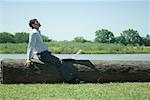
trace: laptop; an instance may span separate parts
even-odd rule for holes
[[[76,57],[80,54],[82,50],[80,48],[73,56],[73,57],[65,59],[62,59],[62,61],[65,61],[63,62],[68,61],[74,61]]]

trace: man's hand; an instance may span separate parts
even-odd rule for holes
[[[30,60],[26,60],[25,65],[28,67],[34,63]]]

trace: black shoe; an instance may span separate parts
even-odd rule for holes
[[[78,78],[73,78],[73,79],[68,82],[68,83],[79,84],[80,83],[80,79]]]

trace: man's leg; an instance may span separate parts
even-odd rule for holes
[[[73,64],[65,62],[62,61],[61,67],[60,67],[62,75],[63,75],[65,82],[69,82],[74,83],[77,77],[77,74],[75,69],[73,65]]]
[[[65,82],[69,82],[75,79],[77,76],[75,72],[74,66],[73,65],[66,62],[62,61],[58,58],[53,55],[50,54],[52,53],[47,52],[43,54],[42,53],[41,57],[39,57],[40,60],[46,63],[53,64],[53,65],[58,67],[59,69],[60,67],[60,71],[65,81]]]
[[[60,67],[61,63],[60,59],[53,55],[49,52],[46,52],[41,55],[37,57],[42,61],[42,62],[47,63],[54,65],[58,67]]]

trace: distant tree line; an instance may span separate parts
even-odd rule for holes
[[[130,44],[135,45],[141,45],[150,46],[150,35],[147,34],[146,37],[141,37],[138,32],[138,31],[131,29],[126,30],[122,31],[123,32],[119,34],[121,35],[117,37],[116,38],[112,32],[106,29],[100,29],[102,30],[98,30],[95,32],[95,36],[96,36],[94,40],[94,42],[103,43],[118,43],[126,45]],[[82,37],[77,37],[72,41],[77,42],[83,42],[81,43],[87,42],[91,42],[87,40]]]
[[[150,46],[150,36],[148,33],[145,37],[141,37],[138,32],[137,30],[131,29],[125,30],[120,33],[120,36],[115,37],[113,33],[110,31],[106,29],[100,29],[102,30],[97,30],[95,33],[95,37],[94,42],[103,43],[118,43],[126,45],[130,44],[135,45],[141,45]],[[6,32],[1,32],[0,35],[0,43],[26,43],[28,42],[29,34],[30,33],[22,32],[18,32],[13,35],[13,34]],[[74,42],[79,42],[83,43],[88,42],[92,42],[92,41],[84,39],[84,37],[80,36],[76,37],[71,41]],[[43,41],[45,42],[49,42],[53,40],[50,39],[46,36],[42,35]]]
[[[29,33],[23,32],[18,32],[13,35],[13,34],[6,32],[1,32],[0,35],[0,43],[27,43],[29,38]],[[46,36],[42,35],[43,41],[47,42],[52,41]]]

